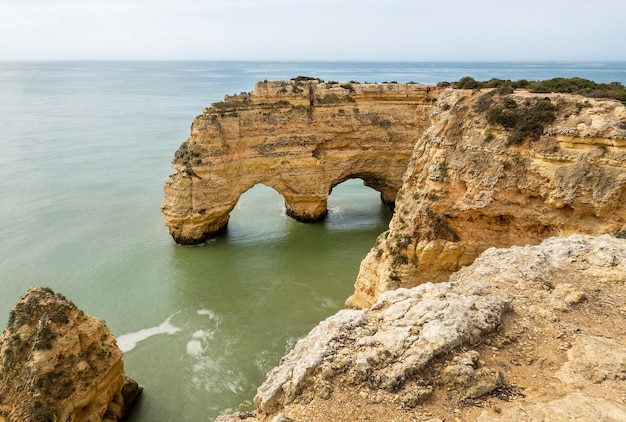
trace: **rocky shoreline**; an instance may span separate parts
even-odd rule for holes
[[[611,233],[624,238],[626,229],[626,107],[618,101],[594,99],[568,94],[531,94],[526,91],[486,89],[448,89],[441,92],[430,115],[431,123],[417,142],[396,199],[396,208],[388,231],[381,235],[361,266],[354,293],[345,304],[349,307],[321,323],[272,369],[254,399],[258,411],[217,418],[220,422],[247,418],[253,421],[445,421],[626,420],[626,307],[626,241],[607,234],[597,237],[579,236]]]
[[[623,328],[626,321],[626,241],[609,235],[593,237],[575,236],[548,239],[539,245],[486,250],[473,264],[453,274],[448,282],[423,284],[416,287],[385,292],[370,309],[343,310],[319,324],[286,355],[259,388],[254,400],[258,411],[219,417],[217,421],[365,421],[550,421],[580,420],[591,421],[626,421],[626,333]]]
[[[177,172],[166,181],[163,209],[173,237],[182,243],[197,243],[224,228],[242,190],[261,182],[279,188],[292,215],[303,220],[323,218],[330,189],[347,178],[364,176],[366,183],[380,191],[383,202],[396,205],[392,222],[363,261],[347,308],[317,325],[268,375],[254,399],[257,411],[217,417],[220,422],[247,419],[252,422],[327,421],[497,421],[626,420],[626,184],[626,107],[617,101],[593,99],[567,94],[531,94],[525,91],[443,89],[410,84],[326,84],[310,79],[303,81],[258,82],[254,93],[228,97],[195,119],[190,139],[181,145],[173,164]],[[0,342],[0,422],[18,420],[122,420],[142,389],[124,376],[122,353],[105,324],[76,308],[70,301],[48,289],[33,288],[20,297]],[[283,167],[297,177],[301,165],[308,170],[294,180],[303,182],[304,192],[281,176]],[[237,176],[243,167],[246,178],[237,191],[219,190]],[[368,172],[379,148],[387,160]]]

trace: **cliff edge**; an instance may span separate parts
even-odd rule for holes
[[[395,212],[388,231],[381,235],[361,266],[348,307],[315,327],[269,374],[254,399],[258,411],[220,417],[219,421],[245,419],[276,422],[377,420],[416,421],[505,421],[626,420],[626,306],[626,240],[626,168],[626,108],[619,101],[587,98],[570,94],[532,94],[526,91],[490,89],[447,89],[438,97],[429,126],[417,142],[397,196]]]
[[[375,245],[363,261],[355,285],[355,291],[345,305],[353,308],[370,307],[383,292],[401,287],[412,287],[424,282],[447,280],[451,273],[470,263],[489,246],[504,247],[514,245],[537,244],[548,237],[576,234],[626,233],[626,106],[615,100],[593,99],[571,94],[531,94],[526,91],[504,92],[496,89],[470,90],[448,89],[442,93],[431,116],[432,124],[417,143],[396,199],[396,209],[387,232],[380,235]]]
[[[109,330],[103,322],[88,315],[62,296],[47,289],[33,287],[23,294],[11,312],[6,329],[0,339],[0,421],[123,421],[142,390],[135,382],[124,375],[123,354]]]
[[[242,420],[283,422],[296,421],[481,421],[626,421],[626,320],[626,241],[609,235],[594,237],[575,235],[563,238],[550,238],[539,245],[486,250],[474,263],[453,274],[448,282],[423,284],[409,289],[402,288],[383,293],[371,308],[363,310],[342,310],[321,323],[296,345],[269,374],[254,399],[258,411],[217,418],[220,422]]]

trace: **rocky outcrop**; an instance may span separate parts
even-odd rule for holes
[[[555,94],[503,93],[496,90],[450,90],[443,92],[432,115],[432,124],[416,145],[397,199],[397,206],[388,231],[379,236],[376,244],[362,263],[353,294],[346,305],[353,308],[369,307],[385,291],[417,285],[424,282],[447,280],[451,273],[470,263],[487,247],[535,244],[549,237],[575,234],[626,233],[626,107],[617,101],[585,98],[577,95]]]
[[[117,346],[115,339],[103,322],[88,315],[62,296],[47,289],[33,287],[24,294],[10,313],[8,324],[0,340],[0,421],[113,421],[124,420],[130,408],[141,392],[141,388],[132,380],[125,377],[121,351]]]
[[[284,195],[288,214],[303,220],[317,220],[325,214],[327,195],[335,184],[354,176],[380,191],[385,202],[395,202],[395,212],[389,227],[362,263],[348,307],[315,328],[270,373],[254,399],[259,411],[218,420],[300,421],[397,420],[433,421],[460,420],[616,420],[626,419],[625,336],[626,242],[613,236],[552,238],[577,233],[626,235],[626,108],[620,102],[563,94],[534,94],[496,90],[441,90],[418,85],[325,84],[308,80],[258,83],[253,93],[225,98],[195,120],[190,138],[178,150],[173,165],[177,172],[166,181],[163,208],[171,234],[178,243],[197,243],[223,229],[241,192],[262,182]],[[404,140],[415,143],[400,189],[396,176]]]
[[[370,309],[341,311],[316,327],[271,371],[254,399],[258,411],[217,418],[221,421],[246,419],[252,421],[351,421],[356,420],[449,421],[563,421],[567,420],[608,421],[626,421],[626,317],[626,241],[607,235],[592,237],[576,235],[564,238],[550,238],[539,245],[502,249],[490,248],[470,265],[453,274],[448,282],[428,283],[409,289],[402,288],[383,293]]]
[[[193,121],[190,137],[180,146],[171,165],[176,171],[164,184],[165,197],[161,208],[171,235],[179,244],[197,244],[223,230],[241,194],[259,183],[273,188],[284,197],[288,215],[304,222],[323,219],[327,212],[327,199],[334,186],[350,178],[362,178],[365,184],[380,192],[382,200],[389,205],[393,205],[415,143],[430,124],[429,116],[439,93],[439,88],[416,84],[372,84],[323,82],[316,79],[299,78],[289,81],[258,81],[253,92],[226,97],[223,102],[214,103]]]

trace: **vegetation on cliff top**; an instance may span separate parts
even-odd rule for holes
[[[593,81],[578,77],[566,78],[559,77],[541,81],[530,81],[523,79],[516,81],[506,80],[495,78],[485,81],[476,81],[473,77],[466,76],[455,82],[441,82],[436,85],[443,87],[450,86],[454,88],[463,89],[500,88],[506,90],[525,89],[533,93],[561,93],[578,94],[595,98],[607,98],[616,99],[626,104],[626,88],[623,84],[618,82],[604,83],[597,83]]]
[[[527,99],[520,104],[510,97],[505,97],[501,104],[496,104],[487,110],[486,119],[491,124],[497,124],[511,131],[506,142],[509,144],[519,144],[528,138],[535,140],[539,138],[543,132],[545,125],[553,122],[556,118],[556,107],[551,103],[549,99]]]

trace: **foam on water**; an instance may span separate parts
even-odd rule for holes
[[[122,335],[117,338],[117,343],[121,350],[125,353],[129,352],[136,347],[138,343],[151,337],[156,335],[163,334],[172,335],[182,330],[180,328],[175,326],[171,323],[171,319],[175,314],[171,314],[164,322],[157,326],[144,329],[135,332]]]

